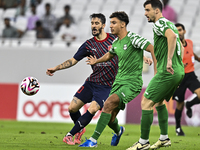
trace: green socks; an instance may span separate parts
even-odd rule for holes
[[[142,110],[141,127],[141,138],[146,140],[149,139],[150,128],[153,121],[153,110]],[[156,107],[156,108],[158,115],[158,120],[161,133],[159,134],[164,135],[168,135],[168,112],[165,105],[163,105]]]
[[[98,121],[94,132],[92,136],[92,138],[96,139],[97,140],[100,136],[104,129],[105,129],[106,125],[108,125],[109,122],[111,118],[111,114],[109,114],[102,112]]]
[[[156,108],[158,115],[158,120],[161,133],[161,135],[168,135],[168,113],[167,109],[165,105],[163,105],[156,107]]]
[[[119,126],[117,118],[115,118],[114,122],[108,124],[109,127],[117,134],[118,134],[120,130],[120,126]]]
[[[141,126],[141,138],[146,140],[149,139],[150,128],[153,121],[153,110],[142,110]]]

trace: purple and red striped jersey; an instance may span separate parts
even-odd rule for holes
[[[92,74],[85,80],[88,81],[93,82],[99,85],[103,85],[112,86],[113,83],[116,75],[117,74],[118,64],[118,59],[116,55],[114,58],[113,58],[109,61],[101,63],[96,64],[91,66],[93,71]],[[107,33],[107,38],[101,41],[98,40],[94,37],[88,40],[82,44],[74,56],[74,58],[78,61],[79,61],[85,57],[92,55],[93,57],[94,55],[98,58],[97,59],[101,57],[106,53],[108,52],[110,47],[111,47],[112,43],[116,37],[116,36],[109,33]]]

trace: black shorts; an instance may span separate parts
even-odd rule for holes
[[[75,94],[74,96],[81,100],[82,102],[86,104],[87,103],[91,103],[89,102],[95,101],[99,104],[102,109],[104,104],[104,103],[108,97],[110,92],[111,88],[110,86],[102,85],[97,85],[97,84],[92,82],[86,81]]]
[[[197,77],[194,72],[190,72],[192,73],[186,73],[184,77],[184,78],[179,86],[176,90],[174,94],[173,95],[173,100],[175,100],[179,102],[183,102],[185,99],[185,94],[187,87],[193,94],[195,90],[199,88],[200,88],[200,83],[197,78]]]

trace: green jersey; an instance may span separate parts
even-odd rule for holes
[[[165,18],[163,17],[158,20],[157,20],[153,26],[154,38],[154,50],[155,56],[157,60],[157,71],[165,71],[167,70],[166,65],[167,67],[168,48],[168,44],[167,39],[165,36],[165,32],[167,29],[171,29],[176,35],[177,39],[176,44],[176,46],[172,60],[172,68],[175,69],[178,67],[183,67],[183,65],[181,55],[181,43],[179,38],[179,34],[177,29],[175,25],[171,22]]]
[[[127,36],[120,40],[117,37],[113,42],[112,47],[109,52],[114,55],[117,55],[118,57],[118,72],[115,79],[115,82],[118,82],[122,84],[125,83],[137,80],[139,85],[143,84],[142,78],[143,60],[143,50],[145,50],[150,43],[148,40],[141,36],[137,34],[130,32],[128,32]]]

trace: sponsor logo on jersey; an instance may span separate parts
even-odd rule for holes
[[[95,51],[97,50],[93,48],[90,50]]]
[[[104,62],[96,64],[96,66],[112,66],[112,63],[110,62]]]
[[[123,48],[125,50],[127,50],[127,44],[125,44]]]
[[[112,48],[112,45],[109,45],[108,48],[109,52]]]

